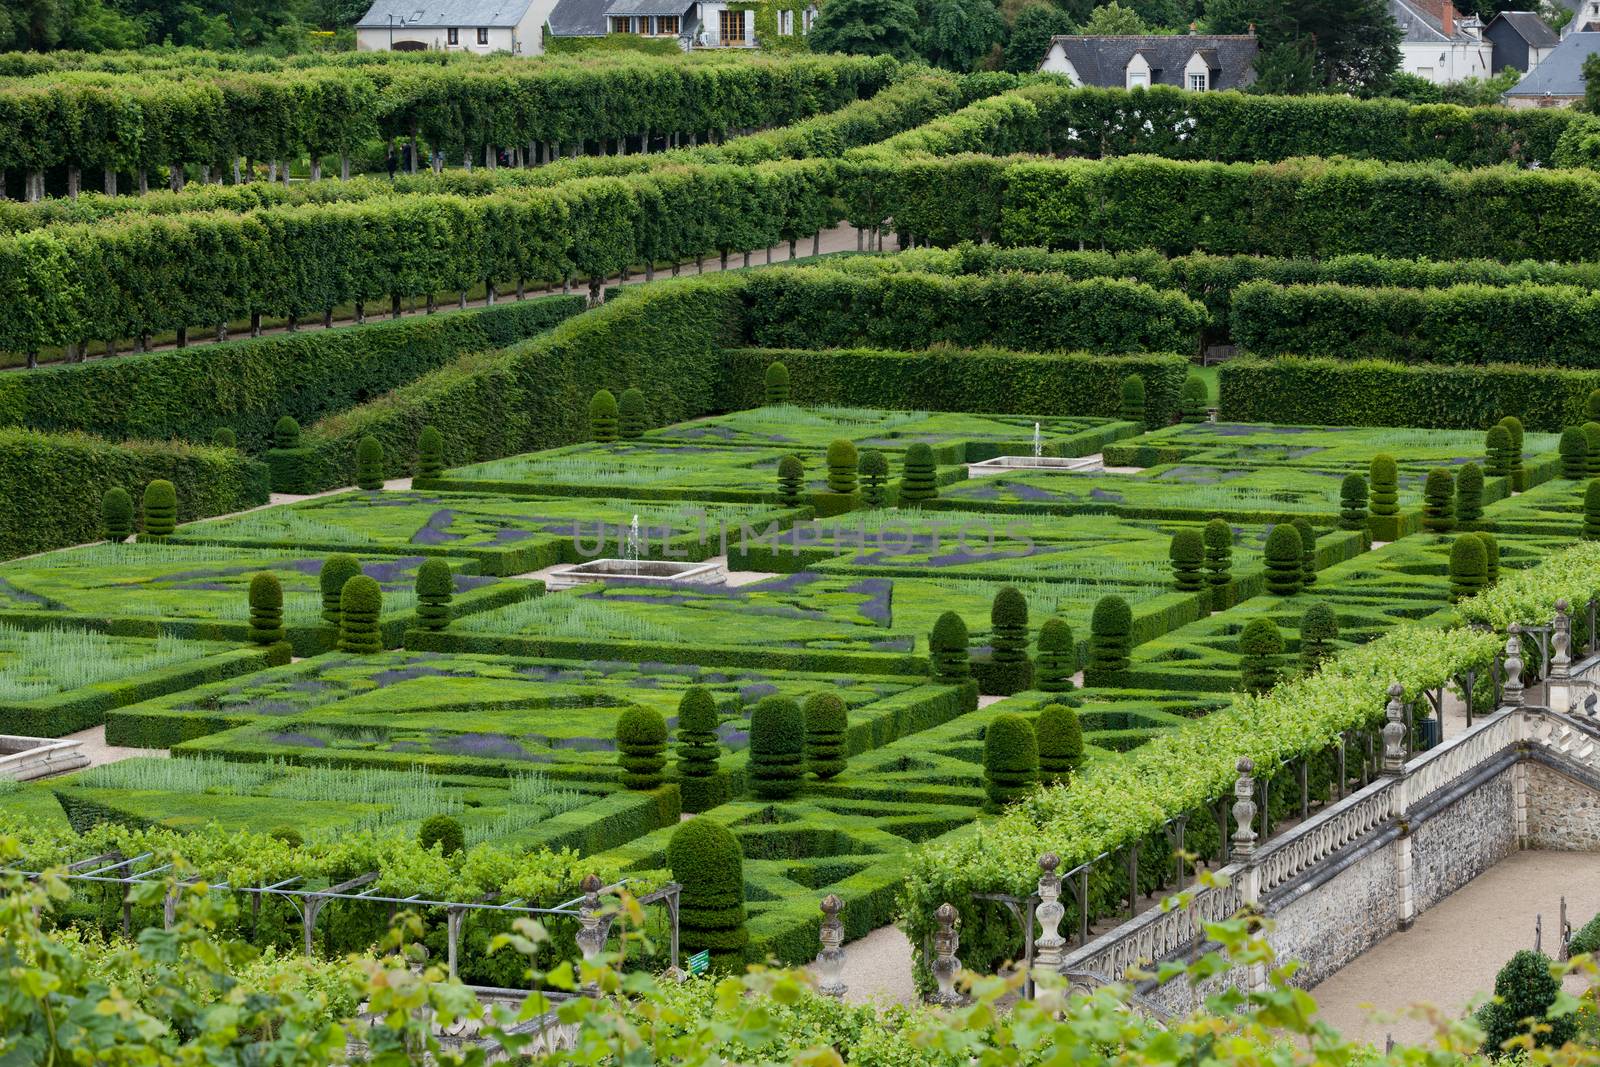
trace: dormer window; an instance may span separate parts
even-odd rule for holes
[[[1126,69],[1126,80],[1125,85],[1126,89],[1148,88],[1152,83],[1151,69],[1148,62],[1144,56],[1136,53],[1129,62]]]
[[[1205,92],[1211,88],[1211,67],[1205,55],[1201,51],[1197,51],[1190,56],[1185,66],[1183,85],[1189,92]]]

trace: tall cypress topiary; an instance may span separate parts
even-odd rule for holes
[[[1483,507],[1484,475],[1481,468],[1478,464],[1470,462],[1463,465],[1456,477],[1456,494],[1455,509],[1456,519],[1459,523],[1476,522],[1482,517]]]
[[[661,785],[665,766],[668,735],[666,723],[661,714],[653,708],[635,705],[626,709],[617,719],[615,738],[623,787],[632,790],[651,790]]]
[[[1498,581],[1499,573],[1499,550],[1497,541],[1493,535],[1486,531],[1479,531],[1476,535],[1483,544],[1485,549],[1486,571],[1486,584],[1492,586]]]
[[[1385,454],[1374,455],[1369,467],[1369,477],[1371,489],[1370,500],[1370,511],[1373,516],[1388,517],[1398,515],[1398,467],[1393,457]]]
[[[230,427],[218,427],[212,434],[211,442],[214,447],[225,448],[238,448],[237,434]]]
[[[1116,684],[1118,676],[1130,668],[1132,610],[1124,599],[1115,595],[1102,596],[1096,604],[1091,617],[1091,632],[1085,678],[1086,685]]]
[[[827,484],[830,492],[840,494],[852,494],[856,492],[857,484],[857,467],[859,460],[858,452],[854,444],[844,439],[836,439],[829,444],[826,454],[826,460],[828,469]]]
[[[322,619],[337,632],[341,625],[341,604],[343,589],[351,578],[361,573],[359,564],[354,556],[340,553],[328,556],[324,561],[319,572],[319,585],[322,602]]]
[[[1077,652],[1071,628],[1062,618],[1053,617],[1046,620],[1039,629],[1038,648],[1035,664],[1035,686],[1043,692],[1067,692],[1075,688],[1072,679],[1077,669]]]
[[[1588,438],[1582,426],[1565,426],[1560,436],[1558,445],[1563,477],[1570,480],[1579,480],[1588,476],[1588,457],[1589,447]]]
[[[751,711],[749,733],[749,774],[754,794],[763,799],[781,799],[794,796],[801,788],[804,769],[804,745],[805,727],[802,709],[793,699],[769,695],[758,701]]]
[[[929,637],[931,678],[935,683],[958,684],[967,681],[970,677],[969,632],[964,622],[958,614],[952,611],[946,611],[937,618]]]
[[[301,431],[298,423],[292,416],[284,415],[278,419],[274,426],[273,435],[273,447],[277,449],[297,449],[300,445]]]
[[[1173,571],[1176,590],[1190,592],[1201,590],[1206,584],[1203,568],[1206,560],[1206,548],[1202,531],[1192,527],[1183,527],[1172,536],[1169,546],[1169,560]]]
[[[1022,798],[1038,780],[1039,768],[1038,744],[1032,726],[1023,716],[1013,713],[999,713],[992,718],[985,731],[983,754],[986,799],[984,810],[998,813],[1008,804]]]
[[[1454,507],[1455,485],[1451,474],[1446,468],[1433,468],[1427,474],[1424,487],[1423,530],[1434,533],[1445,533],[1453,529],[1455,524]]]
[[[623,391],[618,401],[619,415],[619,434],[624,439],[639,439],[648,427],[648,418],[646,408],[646,398],[641,390],[631,387]]]
[[[696,685],[688,688],[680,699],[676,727],[678,774],[684,778],[705,778],[716,773],[720,750],[717,731],[720,724],[720,718],[712,692],[703,686]]]
[[[1510,433],[1504,425],[1497,425],[1490,428],[1485,437],[1486,459],[1486,473],[1492,477],[1510,477],[1513,467],[1513,456],[1512,439]]]
[[[1320,663],[1335,652],[1333,642],[1337,639],[1339,628],[1337,615],[1327,603],[1319,601],[1311,603],[1302,615],[1299,626],[1301,666],[1308,672],[1316,669]]]
[[[1511,450],[1510,459],[1512,488],[1519,492],[1528,489],[1528,476],[1524,462],[1524,426],[1516,416],[1506,416],[1498,424],[1506,429],[1510,438]]]
[[[283,593],[281,584],[276,576],[267,572],[259,572],[252,577],[248,593],[249,619],[249,639],[257,644],[272,645],[285,639],[283,624]]]
[[[1357,531],[1365,530],[1367,524],[1368,490],[1366,478],[1356,473],[1352,473],[1345,476],[1341,483],[1340,530]]]
[[[1242,630],[1238,644],[1241,661],[1241,672],[1246,691],[1259,695],[1271,690],[1279,680],[1279,659],[1284,649],[1284,641],[1277,625],[1269,618],[1262,616],[1251,619]]]
[[[848,728],[847,709],[842,699],[832,692],[818,692],[810,695],[804,705],[804,752],[806,768],[820,780],[827,780],[836,776],[846,768],[846,735]]]
[[[1302,548],[1301,563],[1301,581],[1302,589],[1309,588],[1316,583],[1316,552],[1317,534],[1310,522],[1303,517],[1296,517],[1291,522],[1301,539]]]
[[[608,389],[600,389],[593,394],[589,406],[590,435],[593,441],[601,443],[609,443],[617,441],[619,437],[619,407],[615,396]]]
[[[805,486],[805,474],[803,462],[799,456],[791,454],[781,458],[777,466],[778,488],[777,500],[782,505],[788,507],[796,507],[800,505]]]
[[[1494,998],[1481,1007],[1474,1018],[1486,1036],[1480,1051],[1493,1060],[1506,1055],[1502,1046],[1519,1037],[1537,1047],[1558,1048],[1578,1037],[1578,1014],[1573,1012],[1550,1015],[1561,991],[1560,981],[1552,974],[1552,960],[1540,952],[1524,949],[1515,953],[1495,977]],[[1519,1058],[1528,1059],[1524,1052]]]
[[[921,442],[911,444],[906,451],[904,459],[904,470],[899,493],[900,503],[913,503],[938,497],[937,465],[931,447]]]
[[[357,484],[360,489],[370,491],[382,489],[384,480],[384,454],[382,444],[375,436],[367,435],[362,438],[358,444],[356,456],[357,464]]]
[[[1303,575],[1303,544],[1299,533],[1291,523],[1279,522],[1270,529],[1265,546],[1266,586],[1269,592],[1281,596],[1292,596],[1300,591]]]
[[[1480,592],[1487,584],[1487,563],[1485,547],[1481,539],[1474,534],[1464,534],[1457,537],[1453,543],[1449,559],[1450,599],[1455,602]]]
[[[420,478],[436,478],[444,471],[444,440],[442,434],[435,427],[427,426],[420,433],[418,441],[416,476]]]
[[[713,964],[721,971],[741,969],[748,937],[745,925],[743,854],[738,839],[726,827],[702,815],[680,825],[667,842],[666,860],[673,879],[681,885],[679,909],[680,942],[687,952],[710,951]]]
[[[775,362],[767,366],[764,377],[764,400],[766,405],[781,405],[788,404],[790,400],[790,379],[786,366],[781,362]]]
[[[858,465],[863,502],[868,508],[884,508],[888,501],[888,492],[889,462],[880,450],[871,449],[860,453]]]
[[[1021,592],[1012,586],[1004,586],[994,596],[991,607],[991,668],[988,689],[997,695],[1010,695],[1027,689],[1032,683],[1032,665],[1028,657],[1029,621],[1027,601]]]
[[[1077,714],[1072,708],[1059,704],[1050,704],[1041,709],[1034,725],[1037,744],[1041,780],[1051,784],[1063,782],[1081,762],[1083,754],[1082,730]]]
[[[1224,610],[1231,605],[1231,562],[1233,542],[1233,530],[1231,524],[1222,518],[1214,518],[1206,524],[1202,535],[1205,549],[1205,567],[1207,574],[1207,581],[1211,588],[1209,608],[1214,611]]]
[[[172,482],[158,478],[148,483],[144,491],[142,504],[143,516],[143,527],[142,539],[159,540],[169,536],[175,531],[177,510],[177,494]]]
[[[1586,475],[1592,478],[1600,475],[1600,422],[1590,422],[1584,423],[1581,429],[1585,437],[1586,447]]]
[[[364,574],[359,574],[350,578],[344,585],[341,596],[339,651],[355,654],[373,654],[382,650],[382,644],[379,622],[382,608],[382,590],[376,580]]]
[[[1182,419],[1183,423],[1202,423],[1208,420],[1208,391],[1204,380],[1196,375],[1190,375],[1184,382],[1181,393]]]
[[[448,564],[443,559],[431,558],[424,561],[418,568],[415,588],[418,600],[417,617],[419,627],[426,630],[441,631],[447,627],[452,617],[451,601],[453,597],[454,581]]]
[[[1589,482],[1585,491],[1583,508],[1584,514],[1581,535],[1582,540],[1600,540],[1600,478]]]
[[[1122,420],[1138,423],[1141,427],[1146,424],[1146,386],[1142,377],[1135,374],[1124,378],[1121,384],[1121,401],[1120,416]]]
[[[112,487],[106,491],[102,498],[102,523],[105,540],[112,543],[123,543],[132,535],[134,524],[134,508],[130,494],[120,487]]]

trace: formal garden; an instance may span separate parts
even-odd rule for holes
[[[498,64],[200,77],[188,110],[161,109],[179,86],[162,73],[95,72],[46,97],[31,74],[0,78],[0,128],[28,131],[27,152],[0,138],[0,173],[72,178],[72,196],[0,202],[0,589],[0,733],[136,750],[71,773],[0,786],[5,868],[77,864],[39,932],[104,942],[173,925],[172,898],[123,886],[169,870],[229,905],[214,927],[278,958],[337,959],[378,946],[397,913],[418,912],[432,961],[478,987],[559,989],[550,969],[609,947],[638,982],[673,965],[738,975],[747,963],[810,964],[826,948],[897,924],[910,941],[918,992],[940,997],[949,931],[972,972],[1005,975],[1034,943],[1012,906],[1034,894],[1047,851],[1068,878],[1060,927],[1078,945],[1227,862],[1240,757],[1257,768],[1263,835],[1330,805],[1380,774],[1386,703],[1404,703],[1410,755],[1499,699],[1506,629],[1600,597],[1600,365],[1594,357],[1600,179],[1575,158],[1576,115],[1346,100],[1076,89],[1026,75],[941,73],[875,57]],[[440,148],[448,165],[392,180],[334,175],[372,133]],[[314,181],[230,180],[239,159],[316,161]],[[579,906],[602,887],[646,903],[597,930]],[[277,92],[323,124],[256,121]],[[139,132],[88,121],[114,107],[144,116]],[[551,940],[522,940],[514,921],[536,914]],[[820,253],[822,235],[843,233],[855,250]]]

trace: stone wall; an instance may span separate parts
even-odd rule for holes
[[[1600,795],[1592,788],[1538,760],[1532,760],[1522,765],[1527,778],[1527,821],[1525,847],[1533,849],[1576,851],[1600,851]]]
[[[1411,885],[1416,914],[1431,907],[1518,849],[1514,780],[1523,768],[1513,763],[1461,795],[1446,799],[1435,810],[1417,813],[1412,826]]]
[[[1300,961],[1294,984],[1309,987],[1323,980],[1399,927],[1399,894],[1396,890],[1397,861],[1403,844],[1397,836],[1361,852],[1334,866],[1327,877],[1312,881],[1268,904],[1267,913],[1275,925],[1268,939],[1280,959]]]

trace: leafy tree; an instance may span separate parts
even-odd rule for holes
[[[273,432],[273,447],[277,449],[294,449],[300,447],[301,429],[297,421],[292,416],[284,415],[276,421]]]
[[[708,810],[727,799],[727,782],[717,776],[720,748],[718,732],[720,718],[713,694],[703,686],[691,686],[684,692],[679,704],[676,726],[676,768],[685,811],[694,812]]]
[[[1350,531],[1365,530],[1367,522],[1368,492],[1367,480],[1360,474],[1352,473],[1345,476],[1341,482],[1340,529]]]
[[[619,397],[619,428],[620,436],[625,439],[636,439],[642,436],[648,426],[648,416],[646,399],[642,391],[637,388],[628,388]]]
[[[1495,1059],[1507,1054],[1502,1046],[1519,1035],[1532,1035],[1531,1045],[1541,1048],[1558,1048],[1578,1036],[1578,1016],[1571,1011],[1551,1016],[1550,1011],[1556,1004],[1561,990],[1560,983],[1551,971],[1552,961],[1542,953],[1526,949],[1516,952],[1496,976],[1493,1000],[1483,1006],[1475,1016],[1485,1035],[1482,1053]],[[1519,1051],[1514,1048],[1509,1055],[1519,1056]]]
[[[933,65],[956,71],[972,71],[1004,37],[1005,27],[993,0],[929,0],[920,41],[920,53]]]
[[[1454,510],[1455,485],[1450,470],[1443,468],[1433,468],[1427,474],[1424,487],[1423,528],[1433,533],[1444,533],[1454,528],[1455,519]]]
[[[1078,33],[1085,35],[1134,35],[1150,33],[1150,29],[1134,8],[1122,6],[1114,0],[1096,7],[1079,28]]]
[[[1181,393],[1182,419],[1183,423],[1202,423],[1207,421],[1209,397],[1205,381],[1197,375],[1191,375],[1185,380]],[[1108,6],[1116,7],[1114,3]]]
[[[1478,464],[1469,462],[1463,465],[1456,477],[1456,501],[1455,505],[1456,517],[1459,522],[1474,522],[1482,518],[1484,481],[1482,469]]]
[[[1297,517],[1292,520],[1292,524],[1301,538],[1302,550],[1301,584],[1303,589],[1308,588],[1315,584],[1317,578],[1316,555],[1317,533],[1309,520],[1303,517]]]
[[[419,829],[419,845],[425,851],[431,851],[437,846],[442,854],[447,857],[463,851],[465,847],[465,837],[461,824],[448,815],[436,814],[424,820]]]
[[[1589,482],[1585,491],[1583,507],[1583,520],[1581,536],[1584,540],[1600,540],[1600,478]]]
[[[1053,37],[1072,33],[1074,29],[1072,17],[1065,11],[1050,2],[1031,4],[1019,11],[1004,50],[1004,65],[1006,70],[1017,73],[1027,73],[1035,71],[1046,54]]]
[[[211,442],[213,446],[221,448],[238,448],[237,434],[230,427],[219,427],[213,433]]]
[[[1315,42],[1308,37],[1279,43],[1260,51],[1255,63],[1256,79],[1249,88],[1248,92],[1276,95],[1299,95],[1316,92],[1321,86]]]
[[[1123,379],[1121,387],[1121,396],[1120,419],[1144,425],[1146,417],[1146,388],[1143,378],[1138,375],[1130,375]]]
[[[1580,428],[1585,436],[1586,448],[1586,475],[1591,478],[1600,475],[1600,422],[1587,421]]]
[[[1600,53],[1595,53],[1588,56],[1583,63],[1582,70],[1585,86],[1585,110],[1591,114],[1600,113]]]
[[[710,950],[714,962],[720,970],[732,970],[742,966],[748,935],[745,925],[743,854],[738,838],[726,827],[703,815],[678,826],[667,843],[666,860],[674,881],[681,883],[680,910],[680,935],[683,948],[690,952]]]
[[[336,635],[341,626],[342,610],[341,605],[343,588],[351,578],[361,573],[360,565],[355,557],[349,554],[337,553],[325,558],[319,572],[319,587],[323,606],[321,615],[325,623],[333,628]]]
[[[417,476],[423,478],[438,477],[444,469],[444,442],[442,434],[435,427],[427,426],[422,431],[418,440]]]
[[[1497,541],[1493,535],[1486,531],[1478,531],[1476,535],[1484,545],[1486,562],[1486,585],[1492,586],[1498,581],[1499,573],[1499,550]]]
[[[1132,611],[1126,600],[1113,594],[1101,598],[1096,604],[1091,617],[1091,635],[1089,647],[1089,662],[1085,670],[1085,683],[1089,685],[1116,684],[1115,676],[1126,672],[1130,666]]]
[[[1313,51],[1316,85],[1327,88],[1382,89],[1399,65],[1401,31],[1389,12],[1387,0],[1205,0],[1207,26],[1214,33],[1241,34],[1255,26],[1263,53],[1275,52],[1283,46]],[[1286,88],[1301,81],[1304,59],[1286,52],[1268,60],[1268,72]]]
[[[993,598],[991,609],[991,627],[992,667],[988,681],[988,689],[999,695],[1010,695],[1028,688],[1032,681],[1032,666],[1027,653],[1029,621],[1027,600],[1019,590],[1009,585],[1001,588]]]
[[[1450,599],[1454,602],[1470,597],[1481,591],[1487,585],[1487,561],[1485,547],[1481,539],[1471,533],[1458,536],[1453,543],[1449,559]]]
[[[375,436],[367,435],[360,440],[357,449],[357,484],[360,489],[369,491],[382,490],[384,481],[384,452],[381,442]]]
[[[794,796],[800,790],[805,769],[804,754],[805,728],[804,714],[799,704],[785,697],[767,696],[757,702],[751,712],[749,723],[749,775],[753,792],[763,799],[781,799]]]
[[[785,364],[781,362],[774,362],[767,367],[764,373],[764,401],[766,405],[781,405],[789,403],[790,393],[790,377]],[[815,31],[813,31],[813,41],[815,36]]]
[[[1565,426],[1560,436],[1558,445],[1563,477],[1570,480],[1580,480],[1587,477],[1587,464],[1588,442],[1582,426]]]
[[[379,627],[379,620],[382,609],[382,589],[376,580],[364,574],[356,574],[345,583],[341,595],[339,651],[355,654],[374,654],[382,650],[382,639]]]
[[[837,439],[829,444],[826,454],[826,461],[828,469],[827,482],[829,492],[840,494],[853,494],[857,487],[857,468],[859,461],[858,451],[853,443],[845,439]]]
[[[1393,457],[1386,454],[1378,454],[1370,461],[1369,474],[1371,488],[1370,499],[1370,513],[1374,516],[1386,518],[1398,515],[1398,466]]]
[[[911,0],[829,0],[820,10],[808,39],[814,51],[877,55],[888,55],[901,60],[915,58],[919,36],[919,15]]]
[[[1211,587],[1210,610],[1221,610],[1230,606],[1231,566],[1233,532],[1230,522],[1219,517],[1209,521],[1204,529],[1203,534],[1207,580]]]
[[[143,517],[144,527],[141,540],[159,540],[171,535],[176,528],[177,500],[176,489],[171,481],[156,478],[147,484],[143,497]]]
[[[600,389],[593,394],[589,406],[589,419],[592,439],[600,444],[618,441],[620,416],[618,400],[608,389]]]
[[[938,497],[937,465],[931,447],[925,443],[917,442],[907,447],[903,462],[903,475],[899,492],[901,504],[918,502]]]

